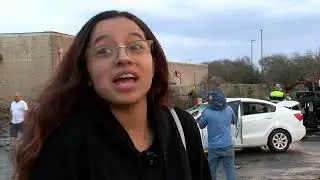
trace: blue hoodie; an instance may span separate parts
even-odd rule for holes
[[[209,93],[209,96],[212,96],[212,100],[213,102],[208,107],[213,110],[218,111],[220,111],[226,108],[227,105],[226,100],[224,93],[221,89],[215,88]]]
[[[233,120],[234,122],[236,117],[231,107],[227,105],[225,96],[222,90],[218,89],[214,89],[210,94],[212,97],[213,102],[209,106],[202,114],[200,119],[199,124],[201,128],[207,127],[208,135],[208,148],[225,148],[231,146],[233,143],[232,139],[231,124]]]

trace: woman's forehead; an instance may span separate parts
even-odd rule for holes
[[[92,42],[95,42],[96,40],[108,38],[106,39],[114,39],[121,38],[136,37],[140,36],[140,38],[145,39],[145,37],[144,33],[140,27],[133,21],[126,18],[114,18],[106,20],[104,20],[100,22],[96,25],[92,34]]]

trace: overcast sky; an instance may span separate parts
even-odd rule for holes
[[[55,31],[75,35],[86,21],[98,12],[111,9],[128,10],[143,19],[157,35],[170,61],[193,62],[200,62],[226,58],[234,58],[246,55],[250,57],[250,42],[252,38],[256,40],[253,47],[253,58],[256,62],[260,57],[260,28],[263,28],[263,34],[264,54],[284,53],[291,54],[296,51],[303,52],[320,48],[320,0],[196,0],[110,0],[8,0],[1,2],[0,33],[47,31]]]

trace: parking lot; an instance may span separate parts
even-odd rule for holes
[[[290,179],[295,180],[309,180],[320,179],[320,150],[319,152],[320,145],[320,141],[303,141],[291,145],[290,149],[285,153],[281,154],[277,154],[266,151],[258,152],[248,151],[244,151],[236,152],[237,179],[242,180],[286,180]],[[223,179],[221,169],[220,170],[219,179]]]
[[[0,180],[9,180],[11,172],[11,164],[9,160],[7,151],[6,151],[2,149],[0,151]]]
[[[311,180],[320,179],[320,150],[319,152],[320,144],[319,146],[320,141],[304,141],[294,144],[292,144],[290,148],[286,153],[282,154],[277,154],[266,151],[257,152],[249,151],[242,151],[236,152],[237,178],[239,180]],[[0,180],[8,180],[10,175],[11,170],[11,166],[8,159],[8,153],[2,148],[0,151]],[[220,168],[219,179],[223,179],[223,174]]]

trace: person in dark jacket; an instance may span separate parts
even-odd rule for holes
[[[198,127],[192,116],[185,111],[178,108],[174,108],[181,126],[176,121],[170,110],[168,87],[168,67],[165,55],[157,39],[145,23],[134,15],[128,12],[106,11],[96,15],[87,22],[76,36],[70,48],[64,56],[55,76],[39,97],[37,109],[28,114],[26,127],[21,144],[16,155],[13,179],[20,180],[145,180],[205,180],[210,179],[210,172],[207,160],[204,154]]]

